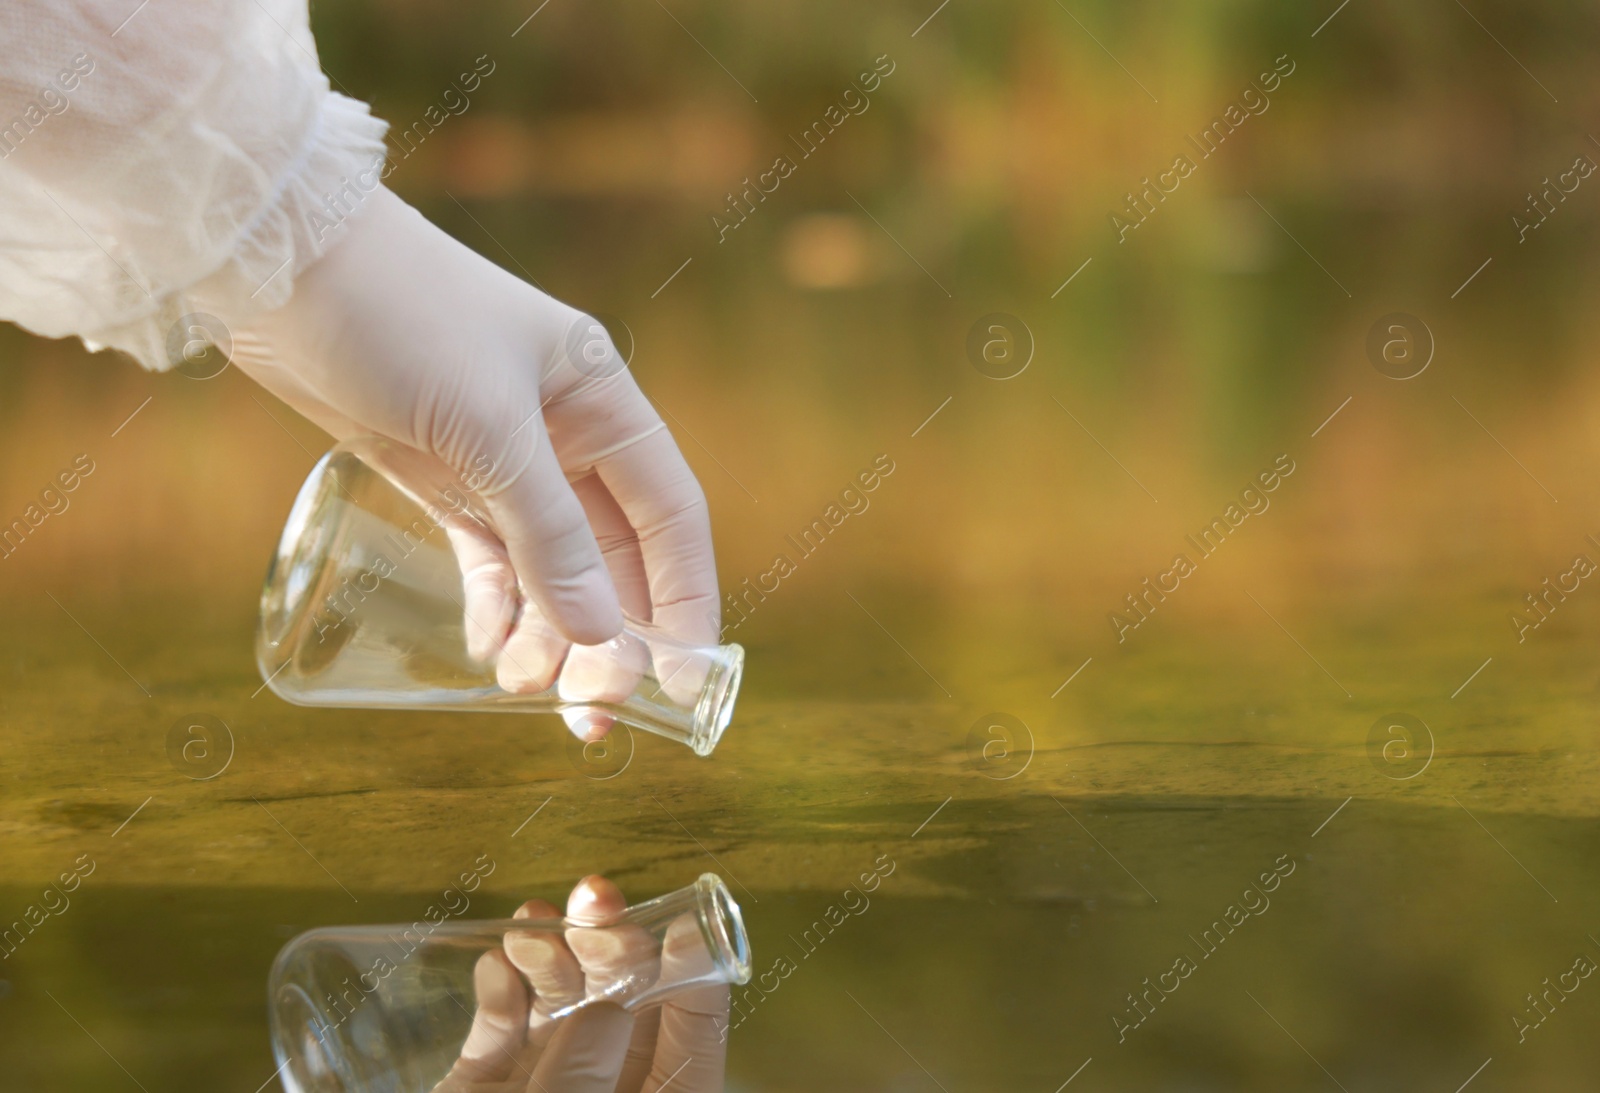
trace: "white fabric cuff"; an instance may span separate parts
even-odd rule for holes
[[[208,313],[231,325],[284,305],[292,296],[294,279],[342,237],[345,221],[380,184],[386,162],[384,139],[388,123],[371,115],[366,104],[331,91],[324,95],[318,117],[308,129],[305,145],[259,210],[241,224],[235,245],[222,265],[188,286],[158,294],[138,314],[122,322],[79,333],[92,351],[110,347],[130,354],[149,370],[163,371],[175,366],[195,324],[182,322],[186,316]]]

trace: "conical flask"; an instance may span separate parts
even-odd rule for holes
[[[720,877],[707,873],[692,885],[627,909],[616,917],[602,921],[521,918],[475,921],[451,916],[470,907],[468,898],[452,888],[449,912],[435,905],[419,922],[322,928],[299,935],[279,951],[268,984],[272,1042],[287,1093],[422,1093],[471,1083],[441,1084],[448,1076],[468,1069],[471,1057],[501,1053],[530,1078],[558,1023],[586,1007],[606,1002],[634,1012],[713,984],[746,984],[751,974],[750,952],[740,910]],[[500,1040],[486,1048],[480,1026],[501,1028]],[[515,1080],[516,1089],[537,1088],[533,1081]]]
[[[686,744],[700,757],[711,754],[732,716],[745,654],[739,645],[699,646],[681,643],[648,624],[629,619],[619,637],[599,646],[567,646],[545,690],[513,694],[497,684],[497,647],[481,658],[470,651],[462,572],[450,542],[449,528],[483,517],[469,489],[459,482],[439,482],[417,453],[384,440],[370,438],[342,443],[322,458],[304,483],[292,508],[263,588],[256,654],[261,674],[273,691],[289,702],[311,706],[561,713],[580,735],[595,739],[615,720]]]

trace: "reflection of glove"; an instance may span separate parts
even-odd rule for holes
[[[661,420],[592,320],[514,277],[450,238],[381,186],[344,226],[349,235],[298,277],[288,305],[233,327],[234,359],[247,374],[336,437],[380,434],[439,462],[438,477],[464,483],[487,515],[489,528],[450,528],[465,579],[469,640],[481,658],[499,652],[499,683],[514,692],[539,690],[551,684],[571,641],[597,645],[619,633],[623,610],[691,643],[714,643],[719,633],[717,589],[707,509],[702,491]]]
[[[553,1023],[547,1015],[604,989],[618,968],[638,966],[640,950],[655,946],[648,933],[569,929],[565,943],[548,935],[508,935],[504,950],[488,953],[479,959],[474,983],[479,1006],[459,1060],[433,1093],[655,1093],[670,1084],[673,1093],[716,1093],[722,1089],[727,1044],[720,1034],[729,1013],[729,988],[725,985],[695,989],[633,1016],[611,1004],[588,1005]],[[621,892],[607,880],[594,876],[579,883],[568,898],[568,919],[602,921],[626,908]],[[516,917],[555,918],[559,913],[546,902],[534,900],[522,905]],[[673,936],[670,931],[661,957],[664,977],[672,976]]]

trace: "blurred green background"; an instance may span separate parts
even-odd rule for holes
[[[729,1086],[740,1089],[1044,1090],[1077,1089],[1454,1089],[1486,1060],[1473,1089],[1583,1089],[1600,1066],[1588,986],[1520,1044],[1510,1017],[1600,935],[1595,842],[1598,595],[1582,584],[1521,642],[1512,617],[1583,554],[1600,562],[1600,377],[1594,373],[1600,178],[1583,181],[1521,242],[1513,218],[1581,155],[1600,163],[1595,10],[1575,3],[1115,4],[1085,0],[889,5],[573,0],[480,5],[319,3],[312,17],[329,76],[406,131],[482,56],[494,72],[399,164],[389,185],[466,244],[566,301],[627,324],[637,380],[664,411],[711,501],[725,591],[756,577],[879,456],[895,471],[735,632],[752,657],[738,717],[709,763],[647,739],[617,779],[588,778],[553,721],[297,710],[258,690],[250,643],[260,578],[295,490],[329,440],[232,370],[202,382],[0,329],[0,518],[18,516],[81,453],[95,471],[0,567],[9,625],[0,637],[0,919],[17,914],[82,853],[98,864],[72,905],[0,965],[0,1089],[252,1089],[271,1073],[262,995],[271,953],[299,928],[409,916],[479,852],[494,857],[496,914],[598,870],[647,897],[717,867],[739,883],[762,969],[880,852],[901,864],[882,897],[733,1036]],[[1124,1044],[1109,1017],[1279,854],[1300,864],[1276,906]],[[1296,471],[1123,642],[1109,619],[1281,454]],[[1109,219],[1281,57],[1293,74],[1123,242]],[[882,56],[893,74],[725,240],[712,219]],[[194,782],[166,758],[167,729],[193,711],[222,717],[238,747],[222,777]],[[1369,359],[1369,331],[1395,311],[1425,324],[1437,348],[1420,376],[1392,380]],[[1375,719],[1398,710],[1430,725],[1432,765],[1404,781],[1367,744]],[[1003,381],[979,372],[967,348],[975,323],[1001,312],[1034,344],[1027,369]],[[1026,726],[998,767],[982,747],[993,710]]]

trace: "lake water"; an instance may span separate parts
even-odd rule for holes
[[[942,695],[903,653],[853,652],[883,673],[872,701],[806,699],[778,694],[804,652],[755,645],[749,689],[724,745],[709,762],[640,734],[625,770],[570,759],[558,723],[542,718],[299,710],[255,690],[237,632],[190,645],[198,679],[138,696],[130,679],[81,655],[82,633],[9,651],[39,703],[7,702],[4,906],[19,914],[61,870],[92,870],[4,965],[6,1088],[224,1088],[251,1088],[272,1073],[264,1019],[265,970],[283,941],[314,924],[412,919],[483,854],[496,866],[472,913],[498,917],[533,893],[556,898],[577,875],[602,870],[638,897],[666,890],[707,869],[724,874],[744,903],[758,977],[735,995],[730,1089],[1056,1089],[1070,1078],[1083,1089],[1453,1089],[1486,1063],[1485,1088],[1573,1087],[1597,1066],[1580,959],[1600,962],[1594,864],[1595,753],[1581,728],[1594,670],[1547,671],[1535,686],[1513,643],[1451,700],[1475,664],[1377,632],[1320,644],[1319,656],[1359,697],[1349,698],[1271,623],[1200,644],[1156,637],[1146,654],[1103,652],[1051,700],[1066,674],[1019,673],[1004,688],[1029,698],[1016,722]],[[214,756],[167,757],[162,726],[191,708],[217,711],[234,736],[231,764],[207,782]],[[1368,748],[1369,729],[1391,705],[1420,716],[1434,739],[1430,762],[1412,778],[1426,750]],[[968,675],[924,637],[918,658],[958,690]],[[1586,664],[1581,634],[1553,635],[1544,656]],[[841,614],[836,625],[864,647],[889,639]],[[873,892],[847,892],[863,872],[893,868]],[[1441,681],[1394,703],[1407,678]],[[81,620],[115,644],[116,623]]]

